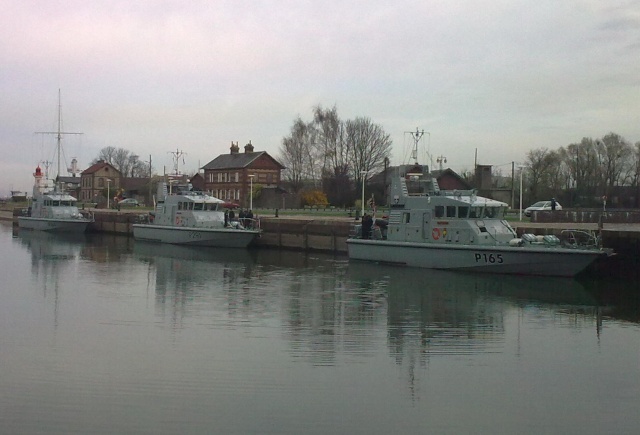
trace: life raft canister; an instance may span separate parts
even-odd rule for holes
[[[434,240],[438,240],[439,239],[441,234],[440,233],[440,229],[438,228],[433,228],[432,233],[432,237]]]

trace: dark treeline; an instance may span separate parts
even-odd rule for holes
[[[573,143],[554,151],[546,148],[533,149],[527,154],[523,176],[525,180],[523,191],[528,202],[554,197],[567,206],[572,207],[591,207],[601,205],[603,197],[609,198],[610,205],[622,207],[638,207],[638,196],[640,176],[640,141],[633,145],[621,136],[612,132],[599,139],[584,138],[578,143]]]

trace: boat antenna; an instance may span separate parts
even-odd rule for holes
[[[58,110],[57,131],[51,132],[34,132],[37,134],[47,134],[56,135],[57,143],[57,151],[56,149],[57,157],[57,177],[60,177],[61,173],[61,143],[63,135],[80,135],[84,133],[72,132],[66,132],[62,131],[61,105],[61,92],[59,88],[58,103]],[[48,172],[48,165],[47,170]]]
[[[417,163],[418,165],[418,144],[420,140],[424,134],[424,130],[419,130],[417,127],[415,132],[410,132],[411,135],[414,141],[414,147],[412,151],[412,157],[416,165]]]
[[[174,167],[175,175],[179,175],[179,162],[181,157],[182,159],[183,165],[185,164],[184,157],[186,153],[180,150],[176,149],[175,153],[174,151],[168,152],[173,155],[172,156],[174,164]]]
[[[414,143],[414,147],[412,151],[411,157],[413,158],[415,164],[418,165],[418,145],[420,140],[421,140],[425,133],[428,135],[430,144],[430,132],[426,132],[418,128],[416,128],[415,132],[404,132],[411,135],[413,139]],[[433,164],[431,155],[429,149],[426,150],[430,160],[429,171]]]

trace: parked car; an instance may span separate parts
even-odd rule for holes
[[[139,206],[139,202],[136,199],[132,198],[128,198],[121,200],[118,204],[118,206],[123,207],[135,207]]]
[[[524,216],[530,217],[533,211],[552,211],[551,201],[549,200],[547,201],[539,201],[528,207],[524,211]],[[555,210],[562,210],[562,206],[556,201]]]

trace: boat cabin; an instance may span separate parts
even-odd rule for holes
[[[421,165],[401,165],[392,180],[390,193],[391,205],[387,226],[378,225],[378,230],[374,226],[371,236],[396,241],[423,243],[486,244],[507,243],[517,236],[514,231],[504,218],[508,205],[502,202],[478,196],[475,190],[466,190],[446,191],[440,190],[437,181]]]

